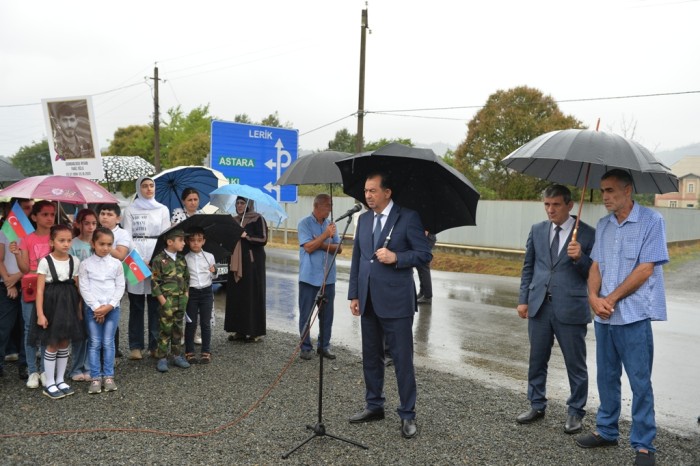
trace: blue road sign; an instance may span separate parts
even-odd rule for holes
[[[297,186],[280,186],[274,185],[286,168],[297,159],[298,139],[298,130],[213,120],[211,131],[211,168],[218,170],[226,176],[230,183],[254,186],[268,193],[279,202],[297,203]]]

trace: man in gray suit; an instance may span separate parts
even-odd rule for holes
[[[544,204],[549,220],[533,225],[527,240],[517,312],[522,319],[528,318],[528,330],[530,345],[528,380],[528,396],[531,406],[529,410],[517,416],[516,421],[521,424],[528,424],[543,418],[547,404],[546,391],[547,369],[555,337],[560,347],[566,364],[571,394],[567,401],[568,414],[564,430],[568,435],[581,431],[588,391],[588,380],[585,337],[591,317],[587,294],[587,279],[592,262],[589,256],[595,240],[595,229],[579,221],[577,240],[572,239],[576,219],[569,214],[573,206],[570,190],[564,186],[554,184],[543,191]]]

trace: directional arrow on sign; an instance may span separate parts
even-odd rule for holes
[[[268,182],[268,183],[264,185],[264,187],[267,191],[271,193],[273,190],[277,192],[279,196],[280,188],[280,186],[273,185],[273,183],[272,182]]]
[[[276,163],[271,159],[264,163],[267,168],[271,170],[275,167],[276,167]]]

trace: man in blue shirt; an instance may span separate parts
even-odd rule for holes
[[[581,436],[576,440],[579,447],[590,448],[618,445],[619,432],[618,423],[621,406],[621,377],[623,365],[633,393],[630,443],[636,451],[635,465],[655,465],[653,441],[656,435],[653,392],[651,381],[654,348],[651,321],[667,319],[663,273],[662,267],[669,259],[666,243],[664,219],[658,212],[641,206],[632,200],[633,180],[626,171],[614,169],[603,175],[601,183],[602,198],[606,208],[611,213],[598,222],[595,242],[591,255],[593,262],[589,274],[588,285],[589,302],[595,314],[597,381],[600,400],[595,431]]]
[[[330,262],[336,250],[342,250],[335,224],[331,222],[328,218],[332,208],[332,202],[329,194],[319,194],[314,198],[312,214],[300,220],[298,224],[298,238],[300,246],[299,285],[299,332],[303,338],[300,357],[305,360],[311,360],[313,355],[309,332],[306,328],[309,317],[315,306],[316,297],[321,287],[325,286],[323,293],[325,297],[322,304],[321,321],[322,329],[321,334],[322,340],[317,343],[317,352],[328,359],[336,359],[335,354],[330,351],[331,330],[333,321],[336,273],[336,264]],[[327,270],[329,270],[325,285],[324,280]]]

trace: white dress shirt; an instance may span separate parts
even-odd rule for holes
[[[79,272],[79,283],[81,295],[86,304],[93,310],[102,305],[109,304],[115,308],[119,306],[125,289],[125,282],[122,264],[119,260],[109,255],[102,257],[93,254],[84,261],[80,263]]]
[[[202,250],[198,254],[191,251],[185,256],[190,276],[189,286],[198,289],[202,289],[212,285],[212,278],[216,276],[216,273],[210,272],[211,265],[215,265],[215,258],[211,253]]]

